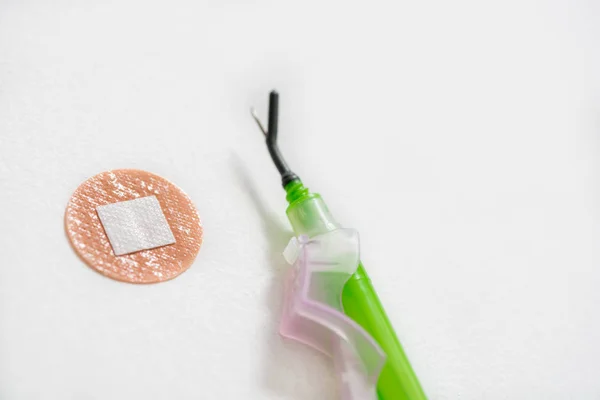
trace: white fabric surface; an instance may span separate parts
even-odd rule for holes
[[[331,361],[304,346],[284,340],[277,333],[286,265],[281,253],[291,236],[280,181],[248,108],[254,105],[264,121],[269,90],[276,88],[281,93],[279,141],[287,162],[312,190],[321,193],[337,220],[361,233],[361,257],[426,393],[433,400],[596,400],[600,398],[600,162],[598,131],[600,88],[600,27],[597,0],[416,1],[126,0],[116,1],[0,0],[0,400],[242,400],[290,400],[335,399]],[[197,207],[204,227],[204,243],[193,266],[178,278],[155,285],[130,285],[102,277],[79,260],[65,237],[63,219],[67,200],[81,182],[99,172],[118,168],[137,168],[157,173],[185,189]]]
[[[147,196],[140,198],[97,207],[97,212],[114,252],[117,256],[176,243],[175,239],[166,219],[156,196]]]

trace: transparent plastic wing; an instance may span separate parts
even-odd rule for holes
[[[345,400],[367,400],[376,399],[376,384],[386,358],[385,354],[373,338],[359,325],[344,314],[341,298],[343,288],[346,282],[357,269],[359,262],[359,244],[358,233],[351,229],[338,229],[309,239],[305,236],[291,239],[283,255],[292,266],[286,285],[286,299],[280,329],[281,334],[309,345],[333,358],[340,388],[341,398]]]

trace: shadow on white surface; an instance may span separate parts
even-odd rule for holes
[[[283,306],[284,284],[287,273],[289,267],[283,259],[282,252],[293,234],[290,228],[283,225],[275,213],[265,207],[265,203],[256,189],[253,179],[249,176],[243,162],[237,154],[232,154],[232,165],[242,187],[253,203],[263,222],[262,230],[269,244],[269,269],[273,278],[265,297],[266,307],[269,311],[271,323],[267,328],[273,330],[265,336],[267,342],[262,344],[263,354],[260,358],[263,362],[263,367],[261,373],[261,382],[265,389],[283,399],[298,400],[318,398],[323,399],[336,398],[332,367],[329,360],[326,356],[307,346],[284,338],[279,335],[278,330]],[[310,366],[310,371],[302,370],[306,364]]]

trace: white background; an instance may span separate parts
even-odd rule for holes
[[[361,232],[363,260],[428,396],[432,399],[600,399],[600,212],[599,193],[600,8],[595,1],[283,1],[191,1],[37,2],[0,0],[0,400],[240,399],[335,399],[333,372],[328,359],[305,347],[277,336],[285,264],[280,254],[291,234],[285,216],[285,199],[262,137],[247,111],[254,104],[265,119],[268,91],[276,87],[281,93],[280,145],[291,166],[312,189],[321,193],[340,222]],[[182,187],[197,204],[205,229],[205,241],[195,265],[183,275],[165,284],[138,286],[111,281],[86,267],[71,250],[63,230],[63,213],[69,197],[81,182],[102,170],[136,167],[162,175]]]

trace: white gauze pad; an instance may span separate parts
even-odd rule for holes
[[[114,252],[117,256],[167,245],[175,243],[175,239],[161,208],[160,204],[156,196],[149,196],[96,207],[97,212]]]

